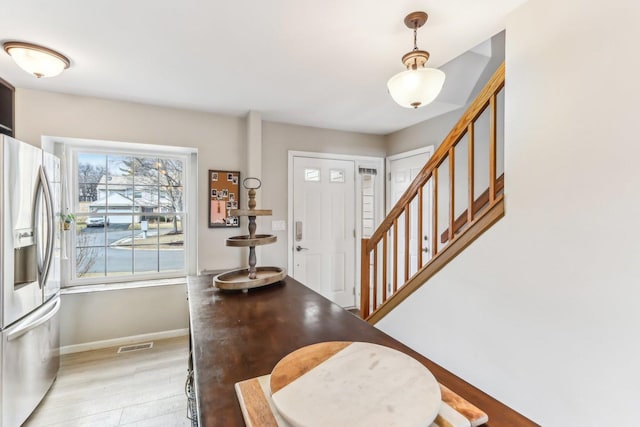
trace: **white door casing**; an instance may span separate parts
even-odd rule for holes
[[[343,160],[301,157],[293,157],[293,263],[292,275],[295,279],[343,307],[350,307],[355,305],[355,172],[355,162],[351,160]]]

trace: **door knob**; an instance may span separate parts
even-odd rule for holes
[[[422,250],[423,252],[428,253],[429,251],[428,247],[424,247]]]
[[[298,245],[295,249],[299,252],[303,250],[308,250],[308,248],[305,248]]]

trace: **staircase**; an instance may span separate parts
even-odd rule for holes
[[[497,176],[499,155],[498,140],[500,126],[498,102],[505,83],[505,67],[503,63],[454,127],[370,238],[361,240],[361,293],[360,316],[371,324],[376,323],[420,287],[504,215],[504,174]],[[488,138],[483,139],[476,131],[483,129],[488,132]],[[476,143],[482,139],[487,141],[486,147]],[[427,241],[425,231],[429,231],[432,238]]]

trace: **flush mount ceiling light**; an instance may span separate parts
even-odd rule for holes
[[[38,78],[45,77],[52,77],[60,74],[62,71],[70,66],[70,62],[68,58],[61,54],[53,50],[38,45],[22,42],[14,41],[10,41],[3,44],[4,49],[13,59],[19,67]]]
[[[406,66],[407,70],[394,75],[387,83],[389,92],[395,102],[404,107],[409,108],[418,108],[426,105],[430,103],[437,97],[441,90],[445,79],[445,74],[441,70],[424,67],[429,57],[429,52],[423,50],[419,50],[417,46],[417,29],[423,26],[429,17],[426,12],[413,12],[405,17],[404,22],[407,27],[413,29],[414,35],[414,49],[402,57],[402,62]]]

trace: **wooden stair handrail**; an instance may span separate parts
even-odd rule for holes
[[[368,240],[368,251],[371,251],[375,245],[379,242],[386,231],[393,225],[393,221],[400,216],[404,212],[405,206],[409,204],[417,194],[420,188],[426,184],[433,172],[446,158],[451,148],[463,137],[467,130],[469,124],[475,121],[482,113],[489,103],[492,96],[504,87],[505,71],[505,63],[503,62],[498,68],[487,84],[442,142],[431,157],[376,230]]]
[[[376,322],[423,284],[428,279],[456,256],[469,244],[504,215],[504,174],[497,178],[497,146],[498,94],[505,86],[505,64],[502,63],[488,82],[445,138],[369,239],[361,239],[361,317],[372,323]],[[474,170],[475,166],[474,145],[475,134],[474,123],[485,111],[489,110],[489,162],[488,166],[489,180],[488,188],[477,199],[474,195]],[[456,196],[455,147],[467,134],[468,148],[467,208],[458,218],[454,217]],[[431,258],[423,265],[422,246],[424,188],[432,178],[432,223]],[[417,271],[410,277],[409,249],[411,205],[416,200],[418,204],[418,242]],[[449,215],[445,232],[438,238],[438,182],[443,179],[449,179],[448,204]],[[400,225],[404,225],[404,259],[398,260],[398,229]],[[448,159],[449,175],[438,176],[438,168]],[[382,265],[382,281],[379,280],[379,265]],[[446,244],[441,250],[438,246],[438,240]],[[398,284],[398,272],[404,272],[403,276]],[[390,237],[393,245],[387,244]],[[381,283],[383,292],[378,292]],[[393,274],[387,278],[388,271]],[[381,293],[382,301],[378,301]]]
[[[459,238],[454,239],[452,243],[444,248],[440,254],[411,277],[407,283],[403,286],[387,300],[367,315],[364,319],[371,324],[375,324],[414,292],[421,287],[423,283],[432,277],[476,239],[493,224],[504,216],[504,199],[501,194],[496,200],[496,203],[488,209],[487,214],[479,217],[471,223],[469,232],[462,233]]]

